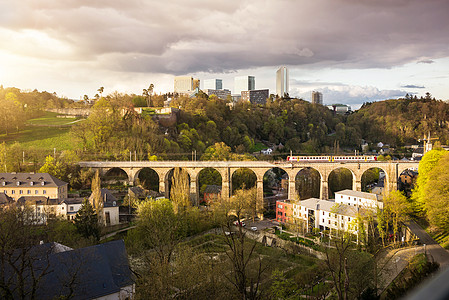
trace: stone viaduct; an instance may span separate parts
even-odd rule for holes
[[[192,202],[196,204],[199,197],[198,174],[203,170],[207,168],[212,168],[216,170],[221,174],[222,182],[222,198],[227,199],[231,196],[232,188],[232,176],[235,171],[241,168],[246,168],[253,171],[257,178],[256,186],[259,203],[263,204],[263,178],[265,173],[272,168],[279,168],[285,171],[288,175],[288,199],[297,199],[296,188],[296,176],[298,172],[305,168],[312,168],[319,172],[321,180],[320,193],[320,199],[328,199],[328,180],[330,173],[334,170],[341,168],[345,168],[351,171],[353,179],[352,190],[361,191],[361,180],[363,173],[371,168],[379,168],[385,172],[385,187],[387,191],[397,189],[398,178],[402,172],[408,169],[418,169],[418,162],[410,161],[362,162],[290,162],[282,161],[278,162],[258,161],[128,161],[116,161],[114,162],[104,161],[79,162],[79,166],[83,167],[100,170],[100,175],[104,175],[113,168],[118,168],[124,171],[128,177],[129,184],[133,185],[138,176],[140,171],[145,168],[149,168],[155,171],[159,177],[159,192],[168,195],[168,188],[169,172],[177,166],[188,173],[190,178],[190,191]]]

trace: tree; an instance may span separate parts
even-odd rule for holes
[[[325,262],[328,270],[331,276],[334,287],[337,293],[338,299],[358,299],[364,290],[372,285],[374,276],[378,276],[369,270],[375,270],[374,266],[375,262],[373,258],[370,254],[363,252],[359,252],[352,247],[353,242],[352,237],[349,233],[340,232],[334,240],[333,248],[326,248],[325,252],[326,256]]]
[[[387,219],[387,222],[392,223],[392,225],[394,236],[394,242],[396,242],[398,237],[399,230],[401,227],[403,222],[407,221],[409,210],[409,204],[406,197],[401,191],[396,190],[391,192],[383,199],[384,205],[384,211],[385,209],[384,215]]]
[[[184,211],[186,208],[191,206],[190,195],[188,174],[184,171],[177,167],[178,168],[174,168],[172,180],[172,184],[170,192],[170,198],[172,201],[176,212],[180,211]]]
[[[413,190],[412,195],[413,203],[415,212],[424,213],[426,208],[428,183],[432,177],[430,175],[432,171],[438,164],[440,160],[443,156],[447,156],[447,151],[440,149],[435,149],[426,153],[421,160],[419,164],[419,173],[415,187]]]
[[[0,297],[3,299],[35,299],[37,290],[40,282],[50,271],[48,257],[53,249],[45,247],[39,248],[39,241],[43,238],[41,234],[40,228],[34,225],[35,219],[35,215],[33,210],[27,206],[23,207],[14,205],[0,210]]]
[[[104,90],[104,87],[100,87],[97,91],[99,92],[101,97],[102,97],[102,94]]]
[[[449,154],[445,153],[434,167],[427,174],[427,182],[424,186],[420,186],[424,200],[423,206],[430,224],[435,226],[440,229],[445,231],[449,231],[449,176],[447,169],[449,166]],[[421,175],[421,172],[418,177],[418,179]]]
[[[92,180],[91,189],[92,193],[91,196],[92,206],[95,211],[98,218],[98,221],[101,225],[102,221],[103,211],[103,206],[104,202],[101,195],[101,180],[99,174],[99,170],[97,170]]]
[[[82,235],[83,237],[88,238],[92,237],[99,241],[100,237],[100,228],[97,216],[94,209],[90,203],[88,199],[84,199],[83,203],[81,207],[78,211],[75,217],[74,222],[76,228],[78,233]]]

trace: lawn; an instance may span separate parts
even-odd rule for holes
[[[79,149],[80,146],[74,142],[70,134],[70,129],[74,121],[82,121],[82,119],[70,118],[58,118],[56,113],[47,112],[44,116],[34,119],[28,120],[26,126],[18,132],[10,133],[9,135],[1,134],[0,137],[0,143],[5,142],[10,145],[18,141],[24,148],[32,147],[44,150],[52,150],[56,147],[56,150],[72,150]]]
[[[67,125],[69,126],[81,119],[77,117],[59,118],[57,117],[59,114],[51,112],[45,112],[45,114],[41,117],[33,119],[28,120],[27,123],[31,125],[38,125],[42,126],[48,125],[52,126],[57,125],[62,126]]]

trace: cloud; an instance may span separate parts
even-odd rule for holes
[[[428,59],[424,59],[417,62],[419,65],[420,63],[423,64],[433,64],[434,62],[434,60]]]
[[[403,90],[381,90],[375,87],[371,86],[338,85],[340,86],[335,86],[319,88],[315,89],[323,94],[323,104],[330,104],[341,103],[351,105],[354,109],[358,109],[363,103],[389,99],[396,99],[394,98],[404,97],[407,92]],[[299,88],[295,87],[291,90],[291,96],[297,96],[310,102],[312,90],[302,91]]]
[[[406,88],[419,89],[424,89],[425,87],[426,86],[411,85],[404,85],[400,87],[402,88]]]
[[[118,71],[184,74],[199,72],[221,72],[278,65],[351,68],[390,68],[414,61],[419,57],[444,57],[449,55],[449,22],[429,22],[429,20],[446,20],[449,2],[412,0],[408,1],[364,1],[338,0],[330,2],[321,0],[310,1],[269,0],[257,4],[249,0],[232,0],[221,3],[205,0],[139,1],[104,1],[70,0],[53,2],[49,0],[38,1],[30,0],[16,1],[8,0],[0,5],[0,25],[3,29],[14,32],[15,38],[9,38],[7,43],[2,44],[3,49],[12,53],[20,49],[20,54],[32,57],[42,57],[56,61],[64,60],[97,61],[105,68]],[[39,52],[25,44],[30,31],[39,31],[41,35],[52,42],[47,46],[39,44]],[[410,23],[410,16],[420,15]],[[110,64],[104,62],[108,58],[114,58]],[[419,63],[432,63],[428,58]]]

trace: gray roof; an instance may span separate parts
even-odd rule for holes
[[[42,277],[37,288],[36,299],[54,299],[70,295],[70,288],[74,289],[71,299],[90,299],[97,298],[119,292],[121,288],[134,284],[134,278],[129,266],[126,250],[123,240],[119,240],[93,246],[74,250],[62,245],[55,247],[56,243],[51,243],[35,246],[32,252],[35,259],[33,261],[33,269],[38,277],[48,266],[47,274]],[[5,274],[15,282],[14,275],[11,268],[7,264]],[[31,285],[26,285],[26,288],[31,288]]]
[[[211,194],[217,194],[221,193],[222,187],[217,185],[210,185],[206,186],[206,187],[204,191],[204,193]]]
[[[18,198],[17,203],[22,204],[26,203],[40,205],[58,205],[59,203],[59,199],[49,199],[48,197],[42,196],[20,196],[22,197]]]
[[[103,201],[103,206],[106,207],[110,207],[117,206],[117,199],[108,189],[104,188],[102,188],[101,191],[101,197]],[[92,204],[92,193],[91,195],[89,198]]]
[[[47,173],[16,173],[0,173],[0,185],[8,187],[29,187],[42,186],[49,187],[60,187],[69,184]]]
[[[73,204],[82,204],[84,200],[84,198],[79,198],[79,197],[77,198],[67,198],[62,200],[61,203],[64,203],[68,205]]]
[[[12,198],[7,195],[3,193],[0,193],[0,205],[9,204],[14,202],[13,198]]]
[[[316,210],[317,209],[326,211],[330,211],[331,209],[335,204],[335,202],[330,200],[325,200],[314,198],[310,198],[305,200],[299,201],[299,205],[312,209]]]
[[[356,197],[368,199],[373,200],[377,200],[378,202],[378,195],[371,193],[356,191],[347,189],[340,191],[334,193],[337,194],[341,194],[343,195]]]

